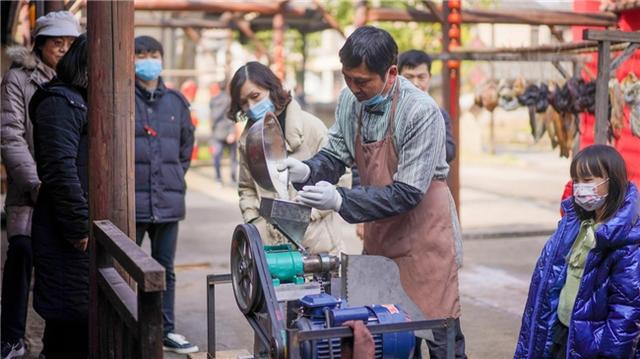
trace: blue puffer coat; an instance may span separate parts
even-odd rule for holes
[[[590,251],[586,261],[584,274],[577,295],[569,328],[567,358],[640,358],[638,343],[640,336],[640,220],[640,204],[636,187],[630,183],[623,205],[607,222],[600,225],[596,231],[596,247]],[[557,230],[545,245],[533,273],[527,303],[524,311],[519,338],[514,358],[551,358],[552,329],[557,321],[557,310],[560,292],[565,281],[567,267],[565,258],[579,232],[580,220],[574,211],[572,197],[561,203],[565,214],[561,220]]]
[[[135,109],[135,163],[136,221],[143,223],[156,222],[160,223],[177,221],[185,218],[185,196],[186,186],[184,177],[189,167],[194,143],[194,127],[191,121],[188,101],[179,93],[167,88],[160,78],[157,89],[152,93],[143,88],[140,84],[136,84]]]

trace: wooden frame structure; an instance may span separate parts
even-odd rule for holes
[[[612,74],[620,64],[630,57],[636,50],[640,48],[640,32],[628,32],[609,30],[599,30],[585,29],[583,32],[583,39],[593,41],[597,41],[598,53],[596,88],[596,94],[595,115],[596,119],[595,130],[595,143],[599,144],[603,144],[607,143],[608,130],[609,102],[608,83]],[[613,60],[611,58],[611,48],[613,43],[627,43],[629,44],[619,56]]]
[[[98,334],[97,351],[91,351],[93,358],[106,359],[134,358],[147,359],[161,358],[163,354],[162,342],[163,336],[163,322],[161,310],[162,292],[165,288],[165,270],[160,264],[148,256],[141,248],[110,221],[95,221],[93,225],[94,250],[97,264],[95,282],[97,289],[97,317],[99,325],[97,329]],[[137,283],[137,291],[133,290],[114,266],[114,262],[118,263],[123,270]]]

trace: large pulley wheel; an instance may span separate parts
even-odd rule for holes
[[[262,295],[262,290],[259,277],[257,260],[259,256],[259,248],[261,241],[258,233],[254,226],[250,225],[239,225],[234,232],[231,247],[231,268],[232,284],[236,301],[239,308],[244,314],[248,314],[256,309],[260,303]]]

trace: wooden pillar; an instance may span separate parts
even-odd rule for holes
[[[443,98],[443,103],[450,116],[454,141],[457,148],[456,157],[450,164],[450,169],[448,178],[448,182],[457,210],[458,216],[460,216],[460,189],[459,160],[462,147],[460,140],[459,111],[459,90],[460,84],[459,73],[459,69],[449,66],[450,62],[445,62],[442,70]],[[449,31],[451,27],[449,20],[450,10],[449,5],[449,1],[445,0],[442,7],[443,11],[442,16],[444,20],[442,24],[443,42],[443,54],[449,53],[450,41]]]
[[[285,70],[284,47],[284,34],[285,28],[284,15],[282,11],[281,11],[273,15],[273,43],[274,41],[273,57],[275,68],[275,73],[278,78],[283,81],[285,77]]]
[[[595,115],[596,120],[595,127],[595,144],[606,144],[607,142],[609,102],[608,93],[608,84],[610,76],[610,65],[611,61],[610,56],[610,41],[598,41],[598,62],[597,67],[598,69],[596,83],[596,92]]]
[[[135,236],[134,169],[134,73],[133,69],[134,53],[133,39],[134,29],[134,1],[87,1],[87,27],[89,51],[88,127],[89,135],[89,193],[90,223],[96,220],[108,219],[131,238]],[[99,342],[98,327],[105,324],[98,323],[97,273],[96,242],[92,230],[89,243],[91,257],[90,274],[90,297],[89,320],[90,354],[97,355]]]

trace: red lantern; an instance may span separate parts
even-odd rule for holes
[[[449,8],[451,9],[455,9],[459,10],[461,7],[461,1],[459,0],[449,0],[448,3]]]
[[[461,16],[460,14],[456,12],[453,12],[448,15],[448,21],[452,24],[460,24],[461,22]]]
[[[459,39],[460,37],[460,31],[458,27],[459,26],[453,25],[449,30],[448,34],[451,39]]]
[[[447,63],[448,68],[451,69],[459,69],[460,67],[460,61],[458,60],[448,60]]]
[[[460,43],[458,39],[450,39],[450,42],[448,47],[449,51],[451,51],[456,48],[460,47]]]

